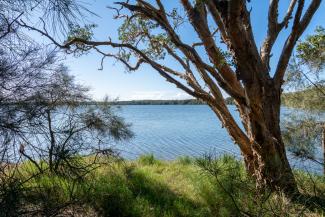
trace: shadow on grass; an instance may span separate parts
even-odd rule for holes
[[[148,174],[143,171],[131,168],[122,175],[121,174],[114,176],[104,177],[97,183],[96,188],[88,200],[88,204],[95,208],[95,209],[101,216],[138,217],[146,216],[159,217],[166,216],[170,217],[195,216],[210,216],[209,211],[207,207],[184,196],[175,192],[167,185],[153,178]]]
[[[325,199],[324,197],[308,195],[304,194],[298,194],[292,198],[292,201],[297,204],[299,204],[306,208],[312,211],[317,211],[323,210],[321,211],[325,212]]]
[[[150,212],[156,216],[165,216],[163,215],[172,216],[207,216],[208,214],[201,204],[195,202],[181,195],[174,192],[166,185],[149,177],[142,173],[137,171],[132,171],[128,176],[128,181],[129,187],[133,193],[134,197],[141,201],[146,201],[151,208]]]

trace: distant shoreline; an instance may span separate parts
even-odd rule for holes
[[[120,101],[114,101],[110,103],[113,105],[206,105],[206,103],[196,99],[186,99],[184,100],[138,100]],[[230,98],[226,98],[226,104],[233,104],[233,100]]]
[[[78,102],[78,104],[83,105],[91,105],[107,103],[111,105],[206,105],[206,103],[196,99],[186,99],[182,100],[138,100],[118,101],[107,101],[109,102],[101,101],[92,101]],[[0,106],[22,104],[34,103],[32,102],[4,102],[0,104]],[[227,98],[226,101],[227,104],[233,104],[233,100],[231,98]],[[41,103],[45,103],[47,102],[43,102]],[[41,102],[36,102],[39,103]]]
[[[207,103],[205,103],[196,99],[187,99],[183,100],[135,100],[119,101],[115,101],[111,103],[114,105],[203,105]]]

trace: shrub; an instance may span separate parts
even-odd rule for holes
[[[188,165],[192,164],[194,160],[190,157],[188,156],[182,156],[177,158],[177,162],[182,165]]]
[[[158,164],[161,162],[155,158],[153,154],[149,154],[147,155],[143,155],[139,157],[138,162],[143,165],[151,165]]]

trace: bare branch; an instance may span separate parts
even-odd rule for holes
[[[197,43],[193,43],[192,46],[194,48],[198,46],[202,46],[205,44],[202,42],[195,42]],[[215,29],[211,35],[211,37],[214,37],[216,34],[216,32],[217,34],[219,29],[217,29],[219,28]]]
[[[268,32],[264,42],[261,48],[261,49],[260,53],[263,64],[268,68],[270,68],[269,65],[271,55],[271,51],[274,44],[279,34],[283,28],[287,26],[291,17],[294,8],[296,4],[297,0],[291,0],[288,10],[282,22],[278,24],[278,6],[279,0],[270,0],[270,4],[268,18]]]
[[[7,36],[7,35],[13,31],[12,27],[16,22],[24,13],[22,11],[18,16],[11,21],[10,21],[2,14],[0,14],[0,16],[2,16],[4,20],[5,21],[7,26],[6,27],[6,31],[0,36],[0,40]]]
[[[292,17],[292,13],[294,9],[297,2],[297,0],[291,0],[290,4],[287,11],[286,15],[283,20],[280,24],[280,26],[285,26],[283,27],[287,28],[289,21]]]
[[[110,57],[116,59],[118,61],[122,62],[126,67],[129,71],[134,71],[138,69],[145,61],[141,58],[140,57],[134,66],[130,65],[127,61],[115,54],[109,53],[105,53],[98,48],[99,47],[93,46],[91,47],[103,56],[101,60],[101,68],[100,66],[99,70],[103,70],[104,66],[103,66],[105,58],[108,57]]]
[[[303,16],[302,17],[302,13],[304,5],[304,0],[298,0],[298,7],[295,16],[291,33],[288,37],[283,48],[275,73],[274,78],[275,82],[277,86],[281,86],[283,83],[283,78],[288,64],[295,45],[297,41],[306,28],[314,14],[320,6],[321,0],[313,0],[310,4],[307,10]]]

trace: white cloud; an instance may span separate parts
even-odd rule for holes
[[[128,98],[127,96],[125,100],[177,100],[193,98],[191,96],[185,93],[176,91],[134,91],[136,92],[132,92]]]

